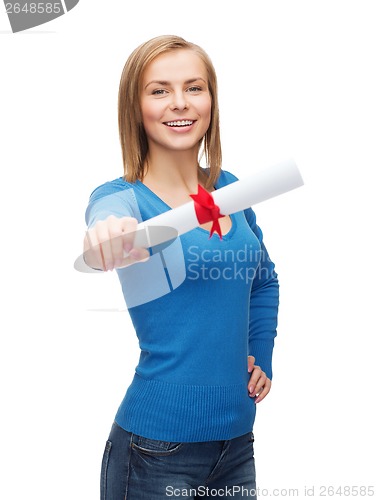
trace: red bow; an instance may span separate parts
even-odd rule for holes
[[[194,201],[194,205],[197,218],[198,222],[201,224],[208,222],[213,221],[213,223],[210,232],[209,238],[211,238],[214,232],[217,232],[221,240],[222,238],[221,228],[218,219],[225,216],[220,213],[220,209],[214,202],[212,194],[204,189],[202,186],[198,185],[198,194],[190,194],[190,196]]]

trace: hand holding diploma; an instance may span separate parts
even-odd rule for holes
[[[105,220],[98,221],[93,228],[89,229],[86,233],[84,241],[84,261],[80,258],[75,261],[75,268],[80,271],[88,272],[99,271],[108,271],[117,268],[125,267],[148,258],[149,253],[142,241],[139,243],[134,241],[137,233],[137,219],[130,217],[116,217],[111,215]]]

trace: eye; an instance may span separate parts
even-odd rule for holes
[[[162,95],[167,92],[163,89],[156,89],[152,91],[152,95]]]
[[[187,91],[192,92],[199,92],[203,89],[201,87],[197,86],[191,86],[193,87],[189,87],[187,90]]]

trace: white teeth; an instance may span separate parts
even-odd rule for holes
[[[193,124],[193,121],[189,120],[183,120],[181,121],[177,121],[167,122],[166,124],[171,127],[188,126]]]

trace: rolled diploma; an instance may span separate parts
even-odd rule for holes
[[[241,211],[261,202],[299,187],[304,184],[302,177],[294,161],[290,159],[254,173],[248,177],[235,182],[213,191],[212,194],[215,204],[219,206],[221,215],[229,215]],[[170,210],[139,224],[136,230],[133,247],[150,247],[167,242],[164,231],[148,231],[148,227],[161,226],[175,228],[179,236],[199,226],[193,200],[192,201]]]

